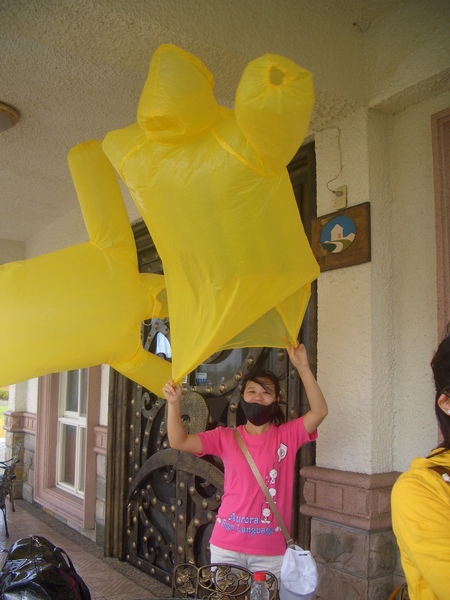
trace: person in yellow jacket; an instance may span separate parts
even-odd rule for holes
[[[401,475],[393,487],[391,501],[393,530],[399,547],[402,565],[406,579],[410,600],[450,600],[450,594],[450,391],[450,334],[442,341],[431,362],[436,390],[435,410],[442,436],[442,443],[426,458],[415,458],[412,462],[409,470]]]

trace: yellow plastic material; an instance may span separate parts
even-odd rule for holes
[[[296,340],[310,295],[310,285],[320,272],[304,232],[286,167],[300,146],[307,131],[314,100],[311,74],[288,59],[277,55],[265,55],[247,64],[237,90],[234,110],[224,108],[215,101],[212,75],[199,59],[176,46],[166,44],[159,47],[152,57],[148,76],[138,107],[137,124],[106,134],[103,149],[128,187],[161,257],[166,280],[171,330],[173,378],[179,381],[216,351],[240,347],[281,347]]]
[[[99,141],[91,141],[72,148],[68,158],[71,173],[90,238],[89,242],[27,260],[4,264],[0,268],[0,385],[12,384],[44,374],[105,364],[109,364],[128,377],[142,384],[159,395],[163,384],[170,376],[170,364],[142,349],[140,330],[142,321],[157,316],[165,316],[167,311],[158,300],[164,300],[165,290],[164,276],[139,273],[134,239],[114,169],[104,154]]]

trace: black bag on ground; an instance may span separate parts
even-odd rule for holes
[[[11,546],[0,574],[0,600],[91,600],[91,596],[88,588],[76,571],[71,560],[65,551],[57,547],[44,537],[38,536],[20,539]]]

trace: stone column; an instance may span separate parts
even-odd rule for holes
[[[6,450],[5,459],[11,458],[14,447],[19,442],[22,446],[19,463],[15,467],[15,479],[13,483],[13,490],[14,498],[24,498],[31,502],[34,482],[34,466],[35,444],[36,422],[36,415],[25,411],[19,412],[9,411],[5,412]]]
[[[301,513],[312,517],[311,530],[311,551],[317,563],[319,574],[319,585],[315,600],[374,600],[388,597],[398,583],[396,573],[398,551],[395,538],[391,528],[390,497],[392,486],[400,473],[396,472],[371,475],[312,466],[302,468],[300,472],[305,480],[303,492],[305,502],[300,509]]]

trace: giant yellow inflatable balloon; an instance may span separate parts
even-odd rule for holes
[[[140,327],[143,320],[167,314],[164,277],[160,275],[139,273],[134,239],[114,169],[102,151],[101,142],[93,141],[74,147],[69,154],[69,165],[89,235],[89,242],[27,260],[4,264],[0,268],[0,385],[15,383],[51,372],[57,372],[108,363],[122,373],[158,394],[163,384],[170,376],[170,364],[144,350],[141,343]]]
[[[298,149],[307,131],[313,104],[312,75],[288,59],[277,55],[265,55],[247,64],[237,90],[234,111],[222,107],[215,101],[212,75],[198,58],[175,46],[167,44],[159,47],[152,57],[148,77],[138,106],[137,123],[123,129],[110,132],[103,141],[103,149],[128,187],[152,237],[163,263],[171,324],[173,377],[178,381],[217,350],[240,347],[283,347],[283,337],[295,342],[308,303],[311,282],[319,275],[319,269],[304,233],[286,166]]]

